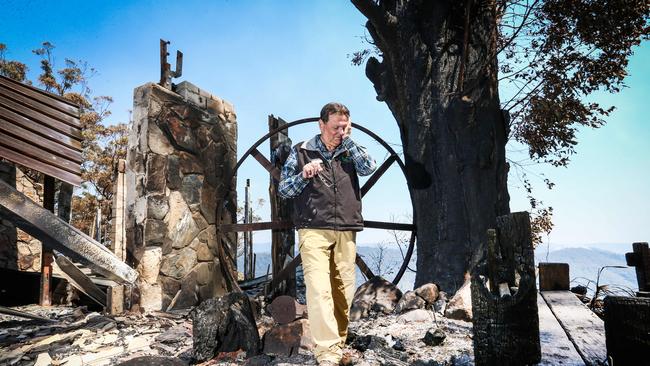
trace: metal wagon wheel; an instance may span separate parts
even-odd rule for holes
[[[307,123],[319,121],[319,117],[313,117],[298,120],[288,123],[269,132],[254,143],[238,161],[232,173],[234,177],[242,164],[250,155],[266,169],[276,182],[280,182],[280,172],[257,148],[264,142],[276,134],[291,127]],[[371,137],[385,148],[391,154],[378,168],[360,189],[361,197],[366,194],[393,163],[397,163],[406,179],[406,171],[404,163],[392,147],[372,131],[353,122],[352,127],[363,132]],[[404,260],[398,272],[392,282],[396,284],[400,281],[407,268],[414,250],[416,236],[415,223],[407,224],[364,220],[364,227],[390,230],[411,231],[409,243]],[[237,224],[220,224],[217,229],[219,233],[256,231],[274,229],[293,229],[293,223],[286,221],[270,221],[264,222]],[[300,255],[298,255],[279,273],[273,276],[271,288],[274,288],[288,277],[290,273],[301,263]],[[356,263],[365,276],[369,278],[375,276],[357,253]],[[222,218],[223,203],[218,206],[217,218]],[[415,219],[414,207],[412,204],[413,220]],[[225,203],[225,195],[220,202]]]

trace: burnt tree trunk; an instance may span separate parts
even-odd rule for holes
[[[428,282],[436,282],[447,292],[455,291],[462,285],[465,273],[472,270],[483,253],[487,229],[495,226],[496,216],[509,213],[505,152],[508,124],[500,108],[497,83],[496,33],[495,4],[476,1],[425,1],[415,0],[391,1],[351,0],[368,19],[366,27],[382,54],[382,62],[371,56],[366,65],[366,75],[373,83],[380,101],[386,101],[399,126],[407,172],[407,181],[414,206],[418,237],[416,287]]]

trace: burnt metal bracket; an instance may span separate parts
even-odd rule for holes
[[[161,76],[159,85],[171,90],[172,88],[172,78],[179,78],[182,74],[182,69],[183,53],[177,50],[176,57],[176,70],[174,71],[171,70],[171,65],[167,62],[167,58],[169,54],[167,47],[171,42],[160,39],[160,54],[161,72]]]

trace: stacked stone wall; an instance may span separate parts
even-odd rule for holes
[[[9,221],[0,217],[0,268],[12,269],[16,270],[34,272],[40,272],[41,262],[41,242],[16,227]],[[22,168],[18,167],[11,163],[0,160],[0,179],[11,185],[34,201],[42,205],[43,201],[43,185],[38,178],[36,180],[30,176],[26,175]]]
[[[203,300],[226,293],[217,253],[216,218],[217,205],[223,196],[231,202],[236,202],[235,180],[232,175],[236,160],[236,115],[231,104],[202,90],[188,82],[182,82],[172,92],[152,82],[136,88],[134,94],[134,122],[130,132],[126,174],[127,198],[127,215],[126,220],[128,260],[140,273],[138,284],[140,306],[146,310],[168,310],[193,306]],[[232,209],[223,211],[224,221],[229,222],[236,216]]]

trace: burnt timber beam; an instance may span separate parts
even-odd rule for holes
[[[121,283],[134,283],[138,276],[136,271],[124,263],[106,248],[44,208],[34,202],[3,181],[0,181],[0,215],[6,218],[29,234],[47,245],[76,261],[83,262],[97,272],[106,277]]]
[[[21,311],[2,306],[0,306],[0,313],[29,319],[36,320],[53,323],[57,321],[50,319],[35,315]]]
[[[107,294],[103,291],[85,274],[72,262],[66,256],[58,256],[55,261],[59,268],[60,268],[64,278],[73,286],[103,307],[107,307]]]

